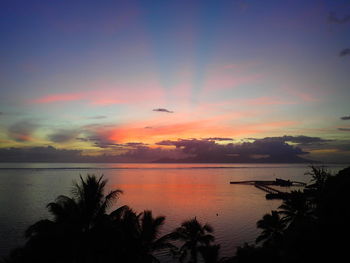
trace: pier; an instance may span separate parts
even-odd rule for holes
[[[254,184],[255,187],[270,194],[279,194],[284,193],[278,190],[273,188],[266,185],[260,184]]]
[[[297,181],[284,180],[284,179],[277,178],[273,181],[265,180],[260,180],[242,181],[231,181],[230,184],[244,184],[253,185],[257,184],[262,185],[272,185],[285,187],[296,186],[306,186],[306,183]]]
[[[279,186],[283,187],[298,186],[306,186],[306,183],[295,181],[286,180],[277,178],[276,179],[275,181],[264,181],[260,180],[248,181],[231,181],[230,184],[238,184],[253,185],[257,188],[267,193],[266,195],[266,199],[283,199],[290,193],[284,192],[283,192],[272,187],[270,186]]]

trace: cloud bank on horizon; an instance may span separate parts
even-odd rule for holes
[[[310,153],[307,149],[315,150],[326,149],[330,150],[347,151],[350,146],[350,140],[346,141],[338,141],[328,140],[316,137],[300,136],[283,136],[281,137],[268,137],[260,139],[249,138],[248,140],[243,142],[222,144],[222,139],[227,140],[229,138],[216,138],[165,140],[155,143],[157,147],[151,146],[141,142],[132,142],[121,144],[110,144],[100,141],[96,138],[92,139],[97,147],[104,149],[117,150],[101,155],[85,155],[82,150],[76,150],[58,149],[51,146],[46,147],[6,148],[0,148],[0,161],[5,162],[156,162],[209,163],[257,163],[261,162],[280,163],[297,163],[304,162],[311,163],[316,160],[308,159]],[[345,160],[337,159],[338,163]],[[289,144],[288,142],[296,143],[293,145]],[[77,138],[79,141],[83,138]],[[57,137],[61,140],[61,136]]]
[[[249,5],[242,5],[242,1],[174,1],[168,2],[130,1],[102,3],[78,1],[73,5],[69,0],[44,2],[14,0],[1,3],[0,41],[0,137],[1,161],[11,157],[34,159],[47,154],[53,160],[91,160],[105,157],[109,160],[142,161],[166,160],[205,161],[277,161],[279,155],[294,161],[305,159],[350,162],[350,131],[348,99],[350,95],[349,82],[350,5],[341,1],[271,1],[267,3],[256,0],[249,1]]]

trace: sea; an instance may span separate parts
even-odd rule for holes
[[[279,178],[310,183],[311,176],[304,173],[311,170],[307,164],[149,164],[73,163],[0,163],[0,257],[7,255],[11,249],[24,244],[24,231],[32,224],[41,219],[51,218],[45,205],[55,200],[59,195],[71,195],[73,182],[79,182],[79,176],[85,177],[89,174],[101,176],[108,180],[107,191],[114,189],[122,189],[123,193],[111,209],[124,205],[128,205],[136,211],[152,210],[154,216],[166,216],[166,222],[162,229],[162,234],[169,233],[186,220],[196,217],[199,222],[211,224],[214,229],[215,243],[221,246],[220,252],[221,256],[232,256],[238,246],[248,243],[253,244],[260,231],[256,227],[256,222],[265,214],[278,208],[281,204],[281,200],[266,200],[264,192],[251,185],[232,185],[229,181],[258,180],[272,180]],[[347,166],[345,165],[327,164],[327,168],[334,173]],[[166,254],[158,253],[157,257],[163,262],[172,262]],[[290,191],[294,188],[288,188],[284,191]]]

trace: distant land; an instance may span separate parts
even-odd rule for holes
[[[247,154],[219,154],[216,152],[204,152],[183,158],[175,158],[152,156],[145,158],[145,154],[140,156],[135,154],[122,155],[106,155],[106,154],[94,156],[83,155],[80,150],[69,150],[57,149],[51,146],[46,147],[24,148],[14,148],[0,149],[0,162],[18,163],[23,162],[63,163],[317,163],[317,161],[306,159],[294,154],[277,154],[258,156]]]
[[[318,163],[318,161],[311,160],[295,156],[291,159],[290,156],[284,157],[286,156],[277,156],[273,157],[269,156],[271,157],[261,158],[254,158],[238,157],[234,158],[214,159],[203,159],[195,157],[193,158],[178,159],[164,158],[151,162],[153,163]]]

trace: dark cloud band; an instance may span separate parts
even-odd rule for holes
[[[153,109],[153,111],[158,112],[170,113],[174,113],[174,111],[171,111],[167,109],[163,108],[155,108],[157,109]]]

